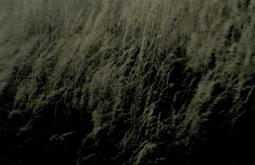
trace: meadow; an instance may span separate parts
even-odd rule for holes
[[[192,165],[207,164],[234,165],[255,163],[250,150],[255,147],[253,131],[255,122],[254,104],[255,90],[255,45],[255,1],[243,0],[80,0],[0,0],[0,153],[0,164],[47,164],[51,163],[63,164],[94,165],[107,163],[129,165],[157,164]]]

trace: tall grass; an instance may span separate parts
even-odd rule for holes
[[[117,148],[129,159],[130,163],[142,164],[154,150],[164,150],[158,141],[164,143],[166,139],[170,139],[171,147],[183,147],[192,146],[201,136],[205,136],[203,124],[211,128],[211,123],[207,120],[214,120],[213,116],[220,116],[216,123],[224,123],[225,119],[230,122],[229,127],[235,124],[245,111],[245,107],[250,107],[249,99],[253,96],[254,56],[254,12],[255,2],[247,0],[224,1],[216,0],[109,0],[26,0],[2,1],[0,23],[0,60],[0,86],[2,83],[2,98],[8,96],[11,103],[1,102],[5,110],[14,112],[25,111],[32,111],[35,115],[39,110],[48,109],[55,110],[59,108],[65,111],[72,109],[91,115],[92,129],[84,138],[84,142],[80,152],[87,156],[85,152],[89,139],[115,139],[106,141],[110,144],[119,144],[113,150]],[[95,144],[96,148],[104,148],[99,144]],[[114,156],[112,155],[98,155],[107,157]],[[170,154],[176,151],[166,151]]]

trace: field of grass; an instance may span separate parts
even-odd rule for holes
[[[154,165],[158,164],[189,165],[234,165],[255,163],[251,150],[255,147],[253,131],[255,127],[255,107],[253,102],[255,98],[255,1],[246,0],[97,0],[0,0],[0,164],[26,165],[31,164],[56,164],[99,165],[107,163],[119,165]]]

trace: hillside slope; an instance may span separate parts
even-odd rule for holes
[[[255,33],[255,1],[245,0],[168,0],[18,0],[1,0],[0,11],[0,164],[24,165],[31,164],[58,164],[99,165],[107,163],[129,165],[159,165],[163,164],[186,165],[238,165],[255,163],[251,150],[255,147],[253,130],[255,125],[255,105],[253,101],[255,97],[255,57],[254,53]]]

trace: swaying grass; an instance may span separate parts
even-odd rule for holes
[[[251,132],[253,128],[254,107],[252,101],[254,97],[254,64],[255,22],[254,18],[255,1],[241,0],[135,0],[0,0],[0,112],[0,128],[7,127],[6,131],[0,136],[0,145],[4,144],[0,152],[0,161],[11,164],[19,162],[24,164],[33,163],[42,156],[47,158],[38,163],[48,163],[48,160],[70,164],[101,164],[106,162],[116,164],[169,164],[240,164],[252,158],[248,151],[251,146],[255,146]]]

